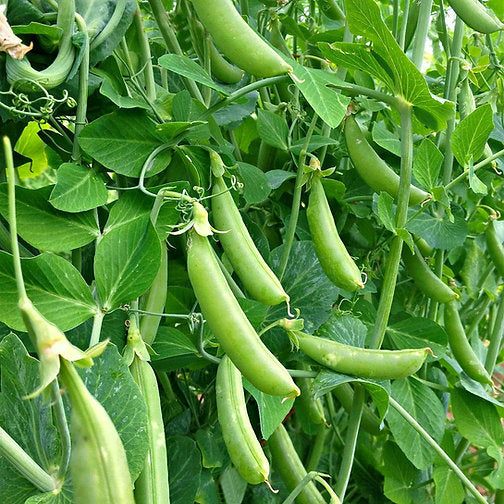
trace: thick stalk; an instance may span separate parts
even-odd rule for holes
[[[50,492],[56,490],[56,484],[53,478],[32,459],[22,448],[4,429],[0,427],[0,455],[6,458],[7,461],[15,467],[18,472],[36,487],[43,492]]]
[[[99,342],[100,338],[101,330],[105,313],[100,310],[94,316],[92,331],[89,344],[89,348],[95,345]]]
[[[493,373],[497,360],[502,344],[504,333],[504,294],[501,294],[496,318],[492,330],[490,338],[490,343],[488,347],[485,363],[485,368],[490,375]]]
[[[413,62],[418,69],[421,69],[424,56],[425,45],[430,25],[431,19],[432,0],[421,0],[417,25],[414,37],[412,59]]]
[[[150,48],[147,36],[145,32],[141,13],[139,8],[137,8],[134,17],[134,21],[137,33],[137,38],[140,48],[140,59],[141,65],[144,69],[143,71],[144,75],[146,94],[148,99],[151,103],[155,101],[156,97],[156,88]]]
[[[457,465],[430,435],[400,404],[391,397],[389,398],[390,404],[422,437],[434,450],[438,455],[449,467],[456,475],[471,494],[475,497],[476,501],[482,504],[487,504],[486,499],[480,494],[476,488]]]

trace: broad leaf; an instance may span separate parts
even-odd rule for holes
[[[432,141],[428,139],[424,139],[414,153],[413,174],[423,187],[429,190],[437,186],[438,180],[443,159],[443,154]]]
[[[258,113],[257,126],[257,130],[262,140],[268,144],[281,150],[286,151],[288,150],[287,138],[289,133],[287,122],[278,114],[265,110],[259,110]]]

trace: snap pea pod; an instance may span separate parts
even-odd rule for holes
[[[456,301],[445,304],[444,317],[445,327],[449,342],[450,347],[455,358],[467,375],[478,382],[485,384],[492,384],[492,379],[478,358],[471,346],[468,340],[461,322]]]
[[[504,248],[496,232],[495,226],[492,220],[488,225],[486,232],[486,237],[487,249],[490,256],[500,276],[504,277]]]
[[[268,445],[270,449],[275,470],[279,473],[286,486],[289,491],[293,491],[296,487],[307,474],[307,472],[301,461],[283,424],[280,424],[268,440]],[[296,500],[299,504],[325,504],[325,500],[318,490],[313,482],[309,482],[304,488],[299,495]]]
[[[459,298],[458,294],[449,287],[436,275],[431,270],[421,255],[419,250],[416,247],[414,256],[408,247],[403,247],[403,259],[408,275],[412,278],[419,289],[426,295],[432,299],[440,303],[446,303]]]
[[[243,478],[249,483],[254,485],[268,481],[269,471],[269,463],[254,432],[248,416],[242,382],[242,377],[240,372],[228,357],[224,356],[219,365],[216,380],[216,393],[218,417],[226,447],[233,464]]]
[[[352,115],[346,118],[344,129],[346,142],[349,155],[353,165],[364,182],[372,189],[376,192],[384,191],[394,197],[398,197],[400,178],[377,154],[367,141],[360,127]],[[429,197],[428,193],[417,187],[411,185],[410,192],[409,205],[417,205]]]
[[[138,385],[147,407],[147,427],[149,442],[149,450],[141,473],[135,483],[134,495],[136,504],[170,504],[166,441],[158,386],[155,374],[149,363],[135,356],[130,368],[133,378]]]
[[[448,2],[455,12],[464,22],[469,27],[481,33],[487,34],[502,30],[504,26],[493,13],[477,0],[448,0]]]
[[[70,466],[74,491],[74,504],[88,504],[92,503],[109,504],[134,504],[133,489],[124,447],[113,423],[102,405],[89,393],[82,380],[71,363],[62,358],[61,371],[61,379],[70,397],[71,409],[71,426],[72,450]]]
[[[327,423],[322,402],[320,398],[315,399],[312,394],[312,390],[313,378],[297,378],[297,383],[301,391],[301,395],[296,400],[296,406],[300,408],[301,418],[306,418],[315,425],[323,425]],[[301,365],[300,370],[309,370],[309,366]]]
[[[428,355],[433,352],[429,348],[398,350],[382,350],[354,347],[331,340],[306,334],[299,331],[293,331],[301,351],[320,364],[337,372],[374,379],[397,379],[409,376],[419,370]]]
[[[316,0],[322,13],[330,19],[338,21],[345,21],[345,14],[339,6],[335,0]]]
[[[192,0],[193,5],[200,20],[212,37],[216,45],[223,53],[230,60],[245,71],[257,77],[270,77],[285,74],[292,71],[292,67],[281,58],[245,21],[236,9],[231,0]]]
[[[324,271],[331,281],[337,286],[351,292],[364,287],[361,277],[361,272],[349,254],[339,236],[323,187],[320,176],[316,172],[312,179],[308,206],[306,212],[310,231],[316,254]]]
[[[216,259],[212,248],[207,238],[199,235],[192,229],[188,238],[187,262],[189,278],[203,314],[209,326],[221,345],[224,351],[244,376],[258,389],[268,394],[286,397],[297,397],[300,392],[287,371],[260,339],[244,313],[229,287]]]
[[[38,87],[29,81],[34,81],[46,89],[51,89],[63,83],[71,70],[74,62],[75,52],[72,43],[72,39],[75,11],[75,0],[62,0],[58,6],[57,26],[62,29],[62,35],[59,50],[55,59],[48,67],[43,70],[37,70],[33,68],[26,57],[20,60],[7,56],[6,61],[6,70],[8,83],[15,84],[17,89],[28,92],[39,90]]]
[[[245,225],[238,209],[222,177],[215,177],[213,188],[212,209],[213,220],[218,229],[226,232],[218,235],[227,257],[250,296],[264,304],[275,305],[285,301],[289,302],[289,297],[283,288],[279,280],[258,251]]]

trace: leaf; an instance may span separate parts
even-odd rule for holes
[[[274,190],[280,187],[285,181],[296,178],[296,174],[292,172],[288,172],[283,170],[271,170],[265,173],[268,183],[269,187]]]
[[[97,246],[94,262],[96,284],[103,310],[108,311],[132,300],[145,293],[152,283],[159,269],[161,252],[159,238],[147,215],[144,219],[138,219],[113,230],[105,234]]]
[[[187,367],[189,363],[201,363],[202,360],[195,346],[189,337],[176,328],[161,326],[158,330],[153,346],[155,354],[152,357],[154,368],[161,368],[166,371],[178,369],[182,367]]]
[[[85,153],[109,169],[119,174],[131,177],[139,177],[142,167],[149,156],[155,149],[164,143],[163,139],[158,132],[154,123],[144,111],[134,109],[130,110],[118,110],[110,114],[104,115],[85,126],[79,136],[79,143]],[[146,176],[152,176],[165,168],[170,157],[169,151],[164,151],[157,156]]]
[[[329,319],[319,328],[315,335],[333,340],[341,343],[357,347],[364,347],[367,332],[367,328],[363,322],[358,318],[352,315],[348,314],[333,313]]]
[[[17,167],[18,172],[20,179],[28,179],[40,176],[48,167],[49,163],[46,151],[46,146],[37,133],[43,129],[50,129],[49,124],[42,125],[35,121],[32,121],[27,124],[15,145],[14,150],[18,153],[30,159],[32,161]]]
[[[401,158],[401,142],[397,135],[393,133],[388,130],[383,122],[376,122],[373,127],[372,132],[372,137],[374,142],[383,148],[387,150],[397,156]]]
[[[483,154],[486,143],[494,127],[492,109],[491,105],[488,103],[479,107],[461,121],[456,127],[451,136],[451,145],[453,153],[459,163],[463,168],[467,168],[470,162],[479,159]]]
[[[284,401],[282,397],[265,394],[257,389],[244,378],[243,379],[243,385],[246,390],[249,391],[256,401],[259,411],[259,416],[262,436],[266,440],[271,436],[276,429],[282,422],[293,406],[294,402],[294,399],[288,399]]]
[[[193,503],[198,489],[202,470],[201,461],[201,456],[196,444],[190,437],[184,436],[172,436],[167,439],[168,453],[168,463],[170,498],[170,504],[186,504]]]
[[[435,486],[435,504],[460,504],[464,501],[465,495],[465,491],[459,478],[448,466],[443,464],[434,467],[433,475]]]
[[[63,331],[71,329],[92,317],[96,313],[97,309],[89,288],[76,268],[66,260],[61,257],[47,253],[35,257],[21,259],[24,279],[27,293],[37,309],[50,321],[57,325]],[[0,291],[0,320],[5,323],[14,330],[25,331],[25,326],[18,309],[18,296],[12,256],[0,250],[0,283],[2,287]]]
[[[444,409],[439,399],[431,389],[419,382],[409,379],[395,380],[392,384],[392,395],[396,401],[400,403],[437,442],[441,441],[444,433]],[[425,440],[394,408],[389,408],[386,419],[396,442],[413,465],[419,469],[426,469],[431,465],[435,457],[435,453]]]
[[[269,145],[283,151],[288,151],[288,146],[287,140],[289,133],[289,128],[284,118],[273,112],[261,109],[258,111],[257,126],[257,130],[262,140]]]
[[[271,191],[265,174],[258,168],[247,163],[239,162],[238,165],[238,172],[244,184],[243,196],[248,204],[262,203],[268,197]]]
[[[222,490],[224,497],[225,504],[242,504],[247,488],[247,482],[243,479],[235,468],[230,465],[223,473],[220,479]]]
[[[317,135],[312,135],[306,149],[307,152],[312,152],[321,148],[325,146],[337,146],[341,148],[341,144],[338,140],[331,138],[327,136]],[[294,154],[298,156],[305,147],[306,142],[306,138],[302,138],[293,142],[292,142],[290,151]]]
[[[340,93],[328,87],[331,84],[340,84],[343,82],[334,75],[321,70],[304,67],[292,60],[288,62],[293,66],[295,78],[292,79],[294,83],[317,114],[332,128],[336,128],[341,122],[345,115],[347,107],[350,102],[350,98],[344,96]]]
[[[159,58],[158,62],[161,67],[204,85],[221,93],[221,94],[228,95],[228,91],[222,86],[213,81],[209,74],[198,64],[186,56],[174,54],[165,54]]]
[[[56,209],[48,202],[52,187],[44,187],[40,189],[34,190],[16,187],[16,215],[19,235],[30,244],[41,250],[56,252],[67,251],[82,247],[98,237],[99,231],[96,221],[92,212],[86,212],[70,214],[62,212]],[[0,212],[4,218],[8,220],[8,209],[7,184],[0,184]]]
[[[432,141],[428,139],[424,139],[414,153],[413,172],[414,176],[422,186],[428,190],[430,190],[436,187],[444,157],[442,153]]]
[[[394,198],[389,194],[381,191],[379,195],[373,194],[373,210],[378,217],[380,221],[386,229],[390,231],[395,233],[395,221]]]
[[[398,349],[419,348],[430,347],[437,358],[441,357],[447,351],[448,338],[444,328],[430,319],[417,317],[411,317],[393,324],[387,327],[387,334]]]
[[[51,193],[49,201],[56,208],[63,211],[75,213],[93,209],[107,203],[108,193],[104,180],[101,175],[91,168],[87,168],[75,163],[64,163],[59,168],[57,172],[57,182]]]
[[[226,452],[224,441],[218,426],[209,426],[198,430],[195,435],[195,439],[201,452],[202,458],[202,466],[205,468],[213,468],[222,467]]]

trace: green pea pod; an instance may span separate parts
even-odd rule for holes
[[[147,427],[149,442],[149,450],[141,473],[135,484],[134,496],[136,504],[169,504],[170,500],[168,478],[167,454],[165,433],[158,386],[155,374],[149,363],[135,356],[130,368],[133,378],[137,384],[146,403],[148,420]]]
[[[367,141],[357,122],[352,115],[346,118],[344,130],[348,153],[353,164],[360,176],[367,185],[376,192],[385,191],[395,198],[398,196],[399,190],[400,177],[381,159]],[[409,205],[416,205],[429,198],[429,194],[415,186],[411,185],[410,190]]]
[[[58,9],[57,26],[62,29],[62,35],[59,50],[57,55],[53,62],[48,67],[43,70],[37,70],[33,68],[26,57],[20,60],[14,59],[7,55],[6,64],[7,79],[11,84],[15,84],[17,89],[27,92],[41,90],[29,81],[34,81],[46,89],[51,89],[63,83],[71,70],[74,62],[75,55],[75,51],[72,44],[72,37],[74,24],[75,10],[75,0],[62,0],[58,5]]]
[[[406,51],[410,46],[413,40],[416,30],[418,22],[421,0],[413,0],[410,4],[406,29],[405,37],[404,50]]]
[[[490,256],[500,276],[504,277],[504,248],[497,235],[495,228],[494,222],[492,220],[488,225],[486,232],[486,237],[487,249]]]
[[[243,76],[243,72],[236,66],[228,62],[220,53],[212,41],[210,44],[210,52],[211,72],[217,79],[225,83],[234,84],[240,81]]]
[[[297,378],[297,383],[301,391],[301,395],[296,400],[296,407],[301,416],[301,420],[305,419],[315,425],[325,425],[327,423],[322,402],[320,398],[315,399],[313,396],[312,391],[313,378]],[[305,370],[309,370],[309,366],[301,365],[300,369]]]
[[[473,350],[468,340],[461,322],[456,301],[445,304],[444,317],[445,328],[448,338],[450,347],[455,358],[467,375],[478,382],[485,384],[492,384],[491,378]]]
[[[293,491],[296,487],[307,474],[307,472],[301,461],[283,424],[280,424],[268,440],[268,445],[270,449],[275,470],[278,472],[289,491]],[[309,482],[303,489],[296,499],[297,504],[325,504],[325,500],[318,490],[313,482]]]
[[[404,378],[413,374],[420,369],[427,356],[433,352],[429,348],[398,350],[386,350],[368,349],[346,345],[329,339],[313,336],[297,331],[293,331],[301,351],[320,364],[337,372],[366,378],[386,380]]]
[[[292,72],[292,67],[281,58],[242,18],[231,0],[191,0],[200,20],[212,37],[216,45],[224,54],[228,58],[242,69],[256,77],[271,77]]]
[[[349,254],[339,236],[323,187],[321,177],[315,173],[312,179],[307,214],[308,224],[317,256],[324,271],[331,281],[338,287],[351,292],[364,287],[361,278],[361,272]]]
[[[260,339],[244,313],[229,287],[216,259],[212,248],[207,238],[199,235],[193,230],[189,234],[188,243],[187,263],[189,278],[203,314],[211,330],[219,341],[223,349],[243,375],[257,388],[264,393],[286,397],[297,397],[300,392],[287,371]]]
[[[486,8],[477,0],[448,0],[448,2],[455,12],[464,22],[468,26],[476,31],[486,34],[492,33],[496,31],[502,30],[504,26],[490,10]]]
[[[335,0],[318,0],[317,2],[322,13],[330,19],[337,21],[345,21],[345,14],[339,6]]]
[[[80,504],[98,503],[103,504],[135,504],[132,484],[124,448],[116,429],[109,416],[101,404],[91,395],[71,363],[62,358],[61,373],[61,378],[69,394],[72,409],[71,416],[71,427],[72,449],[70,466],[74,491],[74,504]]]
[[[404,247],[402,256],[408,275],[412,278],[419,289],[430,298],[440,303],[447,303],[459,298],[458,294],[445,284],[438,276],[434,274],[425,261],[416,247],[414,256],[408,247]]]
[[[213,185],[212,214],[214,222],[219,230],[224,231],[219,237],[227,257],[246,289],[253,298],[262,303],[270,306],[289,301],[289,297],[284,290],[279,280],[264,260],[257,249],[243,221],[239,211],[222,177],[216,177]]]
[[[349,383],[343,383],[335,388],[332,392],[341,404],[341,405],[349,415],[352,408],[354,393],[352,387]],[[365,405],[361,420],[361,427],[367,432],[373,435],[378,435],[382,432],[380,419]]]
[[[242,382],[242,377],[240,372],[228,357],[224,355],[218,368],[216,380],[216,393],[218,417],[221,427],[224,441],[233,464],[243,478],[250,484],[257,484],[267,482],[269,473],[269,463],[254,432],[248,416]]]

